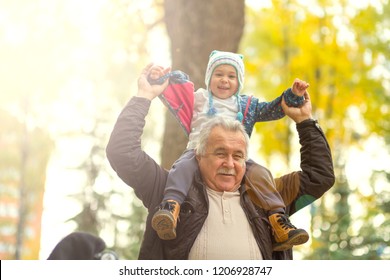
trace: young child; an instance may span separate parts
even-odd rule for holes
[[[206,89],[200,88],[194,93],[193,85],[188,79],[187,75],[179,71],[165,72],[162,67],[154,66],[150,72],[149,79],[150,84],[163,83],[166,79],[170,79],[167,87],[160,97],[176,117],[189,136],[189,141],[185,152],[173,165],[168,176],[163,200],[152,219],[152,226],[157,232],[159,237],[164,240],[170,240],[176,238],[176,227],[181,205],[186,197],[192,182],[193,175],[198,168],[194,151],[199,133],[207,120],[215,115],[222,115],[228,118],[236,119],[243,123],[249,136],[252,132],[254,123],[279,119],[285,116],[281,106],[281,101],[283,96],[287,105],[297,107],[304,103],[303,95],[309,84],[296,78],[293,85],[280,96],[271,102],[261,102],[254,96],[240,95],[244,82],[244,72],[243,55],[229,52],[213,51],[210,56],[206,71],[205,79]],[[274,242],[273,247],[274,251],[282,251],[306,242],[309,237],[306,231],[293,226],[285,215],[285,206],[280,194],[276,191],[273,179],[268,170],[252,161],[248,161],[245,179],[249,194],[253,202],[268,212],[270,224],[273,230]]]

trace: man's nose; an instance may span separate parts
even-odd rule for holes
[[[225,163],[227,167],[232,168],[234,167],[234,160],[232,155],[227,155],[225,159]]]

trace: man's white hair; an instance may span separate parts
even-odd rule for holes
[[[208,139],[211,132],[215,127],[220,127],[226,131],[233,132],[241,132],[245,139],[245,159],[249,158],[248,157],[249,137],[245,130],[244,126],[239,121],[230,119],[224,118],[220,116],[216,116],[206,123],[202,128],[199,135],[199,139],[195,149],[196,151],[196,155],[203,156],[206,154],[206,151]]]

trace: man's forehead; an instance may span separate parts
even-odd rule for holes
[[[235,147],[219,146],[215,146],[211,148],[211,151],[215,153],[215,152],[219,152],[235,154],[240,154],[245,155],[245,151],[244,147],[234,146]]]
[[[234,132],[232,131],[227,131],[220,127],[215,127],[210,134],[210,136],[208,140],[208,146],[213,148],[214,149],[221,148],[228,149],[228,148],[232,149],[245,151],[246,144],[244,135],[239,131]]]

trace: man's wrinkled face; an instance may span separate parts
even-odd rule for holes
[[[201,174],[202,177],[207,186],[216,191],[234,191],[238,189],[245,172],[246,144],[244,135],[240,132],[235,132],[227,131],[220,127],[215,127],[211,132],[207,142],[206,151],[205,155],[198,155],[197,158]]]

